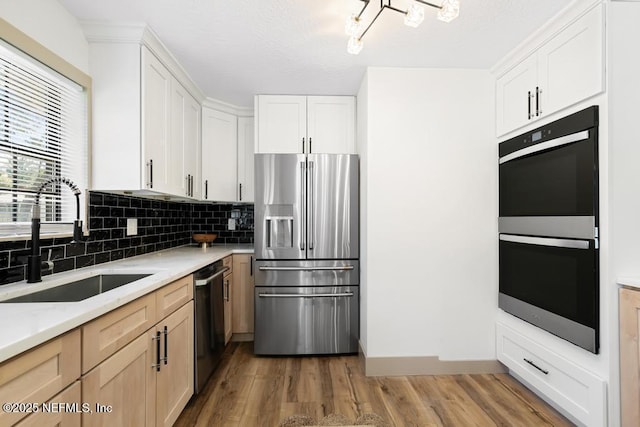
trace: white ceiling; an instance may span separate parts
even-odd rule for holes
[[[365,47],[357,57],[346,52],[347,37],[344,33],[345,18],[352,12],[359,11],[363,4],[360,0],[60,0],[58,1],[80,20],[100,20],[126,22],[145,22],[150,26],[207,96],[242,107],[253,107],[253,94],[355,94],[367,66],[454,68],[489,68],[552,16],[572,0],[461,0],[460,18],[448,24],[436,20],[436,9],[426,7],[425,20],[419,28],[405,27],[401,14],[386,9],[363,39]],[[363,17],[367,24],[379,8],[378,0],[372,0]],[[393,0],[392,6],[406,10],[411,0]]]

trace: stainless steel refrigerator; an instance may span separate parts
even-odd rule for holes
[[[255,154],[255,248],[256,252],[255,275],[255,327],[254,348],[255,354],[270,355],[333,354],[358,352],[359,326],[359,167],[357,155],[343,154]]]

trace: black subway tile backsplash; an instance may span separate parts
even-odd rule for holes
[[[193,243],[191,237],[192,233],[217,233],[219,238],[214,242],[219,244],[253,243],[253,204],[236,205],[232,204],[186,203],[157,200],[97,192],[89,192],[88,224],[90,233],[85,242],[72,242],[72,238],[42,239],[41,244],[41,254],[44,260],[51,259],[54,263],[53,273],[57,273]],[[21,281],[25,279],[25,268],[30,245],[30,241],[16,241],[0,242],[0,285]],[[134,236],[126,236],[127,218],[137,218],[138,234]],[[228,222],[232,217],[236,222],[236,230],[227,230]],[[43,271],[43,275],[52,273]]]

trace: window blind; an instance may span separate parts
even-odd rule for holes
[[[20,228],[30,222],[35,195],[44,182],[56,177],[65,177],[72,181],[85,193],[87,186],[87,96],[82,87],[5,43],[0,43],[0,236],[11,227],[20,234]],[[76,215],[75,197],[65,184],[48,184],[43,190],[40,197],[41,218],[43,222],[64,223],[72,222]]]

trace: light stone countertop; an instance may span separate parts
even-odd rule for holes
[[[147,277],[142,279],[81,301],[73,302],[0,303],[0,352],[0,362],[8,359],[64,333],[193,272],[209,264],[234,253],[254,253],[253,245],[215,245],[205,249],[195,246],[185,246],[161,251],[43,277],[42,282],[31,284],[22,281],[0,287],[0,301],[102,273],[152,273]]]
[[[640,277],[619,277],[617,280],[618,285],[620,285],[628,287],[638,288],[640,291]]]

